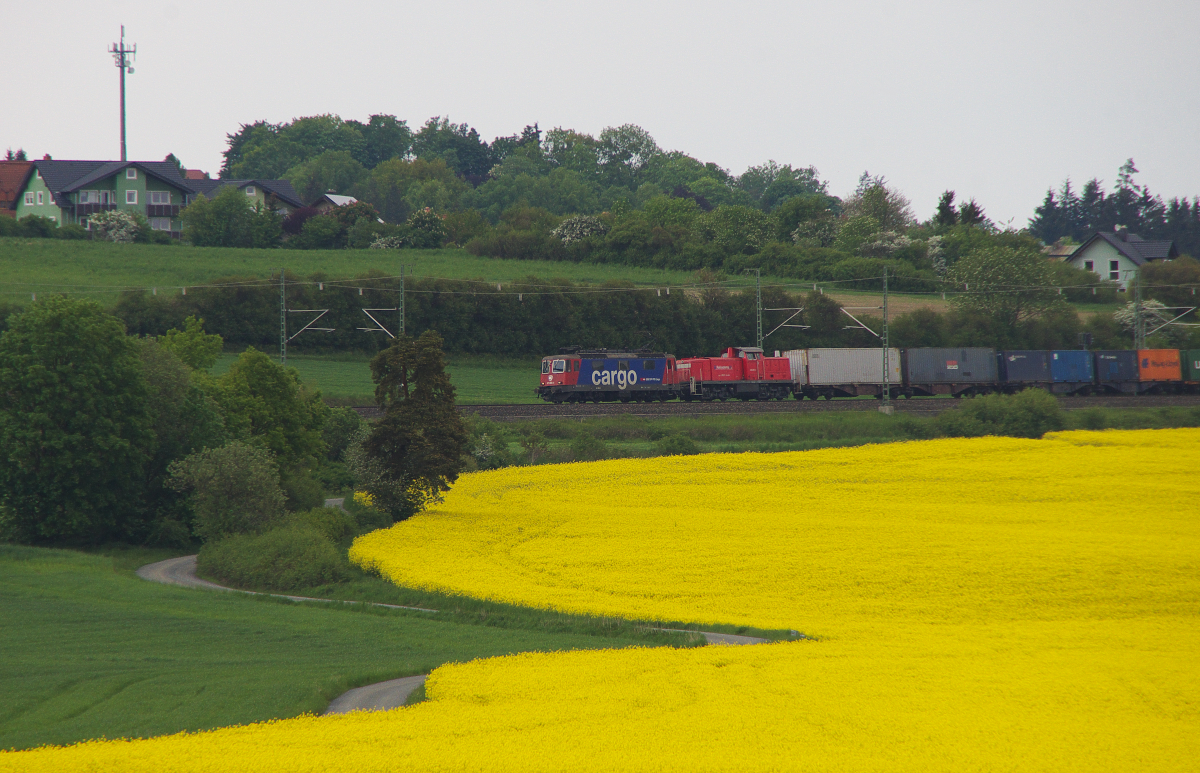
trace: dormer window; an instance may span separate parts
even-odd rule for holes
[[[137,179],[137,169],[132,167],[126,169],[126,179]]]
[[[251,196],[256,196],[256,191],[255,186],[246,186],[245,191],[246,195]]]

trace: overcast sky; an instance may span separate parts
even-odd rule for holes
[[[534,123],[597,134],[605,126],[635,123],[649,131],[661,145],[738,172],[767,160],[817,168],[837,196],[852,191],[862,171],[881,174],[911,197],[917,216],[928,218],[944,188],[978,200],[994,221],[1023,226],[1050,186],[1099,176],[1109,187],[1124,159],[1135,158],[1141,182],[1163,197],[1200,195],[1200,1],[1120,2],[1104,0],[1014,2],[645,2],[315,2],[68,0],[50,18],[43,3],[5,4],[6,95],[0,110],[0,147],[25,148],[33,157],[119,159],[118,75],[107,49],[125,23],[128,41],[138,44],[136,73],[127,77],[130,159],[159,160],[172,151],[189,167],[218,172],[226,135],[259,118],[274,122],[325,112],[365,121],[371,113],[394,113],[415,129],[435,114],[471,124],[488,140]]]

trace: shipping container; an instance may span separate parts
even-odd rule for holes
[[[949,394],[980,393],[990,391],[990,386],[998,382],[996,351],[990,348],[920,348],[902,350],[905,390],[911,394]]]
[[[1175,349],[1143,349],[1137,351],[1138,370],[1139,380],[1143,382],[1181,382],[1181,374],[1180,351]]]
[[[866,348],[808,349],[808,383],[812,385],[861,384],[880,384],[884,383],[883,350]],[[889,383],[898,386],[902,383],[900,351],[892,347],[889,351]]]
[[[1076,350],[1060,350],[1051,352],[1051,370],[1053,381],[1061,383],[1093,383],[1095,374],[1095,367],[1093,355],[1090,351]]]
[[[1200,349],[1193,349],[1191,350],[1182,350],[1180,353],[1182,379],[1187,382],[1200,383]]]
[[[1129,350],[1094,351],[1096,382],[1102,387],[1110,391],[1135,393],[1140,391],[1139,386],[1137,352]]]
[[[796,386],[805,386],[808,382],[807,359],[807,349],[783,351],[783,356],[789,360],[790,365],[791,379]]]
[[[998,370],[999,378],[1006,386],[1017,387],[1024,385],[1047,384],[1052,381],[1050,361],[1050,352],[1038,350],[1019,350],[1017,351],[1003,351],[998,354]]]

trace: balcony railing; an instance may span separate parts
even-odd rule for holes
[[[173,218],[178,217],[181,208],[180,205],[147,204],[147,217],[169,217]]]
[[[83,203],[75,205],[75,211],[77,215],[82,216],[97,214],[101,212],[117,209],[117,205],[112,203],[107,204],[95,203]]]

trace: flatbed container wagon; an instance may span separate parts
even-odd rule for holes
[[[859,348],[827,348],[823,349],[791,350],[784,353],[792,367],[793,390],[797,399],[805,397],[809,399],[864,396],[882,397],[884,389],[883,349]],[[891,348],[889,352],[888,376],[889,390],[893,397],[903,392],[901,353],[899,349]]]
[[[917,348],[902,351],[904,394],[911,396],[951,395],[957,397],[965,395],[984,394],[995,390],[998,383],[996,350],[989,348]]]
[[[997,356],[998,368],[998,376],[1003,391],[1013,393],[1028,388],[1049,388],[1053,380],[1050,352],[1041,350],[1000,351]]]
[[[1093,391],[1096,371],[1094,358],[1091,352],[1082,350],[1059,350],[1050,352],[1050,362],[1052,381],[1049,391],[1059,394],[1068,394],[1089,393]]]
[[[1200,348],[1190,350],[1181,350],[1180,354],[1182,379],[1186,391],[1194,393],[1200,391]]]
[[[1158,393],[1179,391],[1183,384],[1180,350],[1170,349],[1144,349],[1140,350],[1111,350],[1095,352],[1096,385],[1102,391],[1129,394]]]

